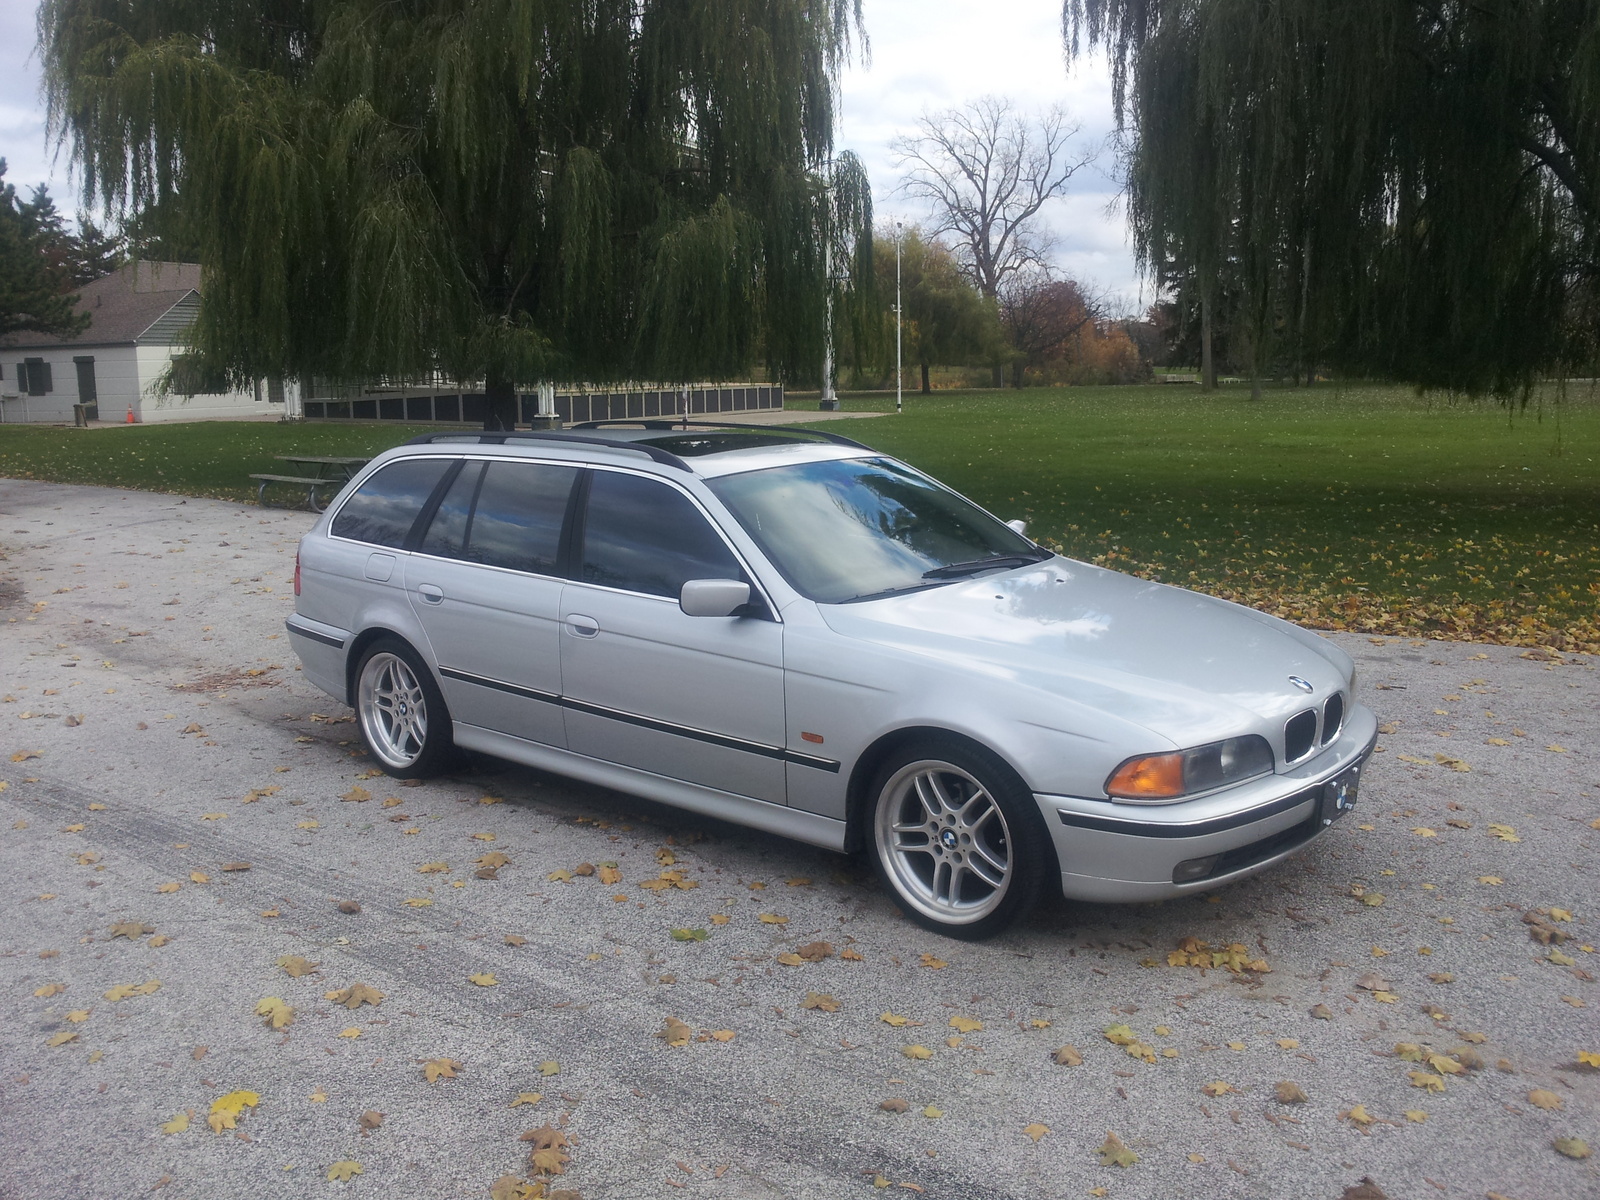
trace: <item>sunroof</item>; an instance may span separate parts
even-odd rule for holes
[[[792,442],[800,439],[777,434],[738,432],[714,432],[684,433],[666,436],[636,439],[634,444],[643,443],[657,447],[682,457],[692,457],[730,451],[771,446],[781,442]]]

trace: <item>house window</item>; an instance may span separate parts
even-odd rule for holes
[[[50,393],[53,389],[51,364],[40,358],[28,358],[17,364],[17,377],[19,390],[31,396],[40,396]]]

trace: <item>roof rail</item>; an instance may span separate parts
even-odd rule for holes
[[[590,421],[573,425],[572,429],[596,429],[613,426],[638,426],[646,429],[667,431],[700,428],[749,430],[782,434],[807,435],[834,444],[867,450],[873,449],[848,437],[822,430],[757,424],[707,421],[685,421],[676,419],[634,418]]]
[[[521,442],[526,441],[594,445],[644,454],[656,462],[692,473],[693,469],[680,457],[660,448],[643,443],[627,442],[553,430],[454,432],[421,435],[408,440],[404,445],[423,445],[445,443],[469,443],[483,445],[498,445],[513,441]]]

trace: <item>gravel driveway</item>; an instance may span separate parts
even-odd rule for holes
[[[562,1195],[583,1197],[828,1198],[907,1191],[932,1197],[1339,1197],[1367,1176],[1388,1197],[1578,1198],[1600,1195],[1600,1160],[1559,1153],[1558,1138],[1600,1146],[1600,1072],[1578,1056],[1600,1051],[1599,939],[1600,749],[1596,661],[1492,646],[1339,636],[1360,665],[1362,695],[1387,724],[1356,813],[1287,867],[1214,895],[1145,908],[1048,904],[1012,934],[980,946],[943,941],[899,918],[864,863],[489,760],[416,788],[372,771],[346,709],[301,681],[284,633],[295,542],[310,514],[123,491],[0,480],[0,1041],[0,1197],[462,1197]],[[1112,1132],[1137,1162],[1101,1165]]]

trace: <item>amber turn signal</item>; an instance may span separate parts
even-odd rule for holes
[[[1178,753],[1133,758],[1121,765],[1106,783],[1106,790],[1109,796],[1135,799],[1169,798],[1181,796],[1185,791],[1184,768],[1184,756]]]

